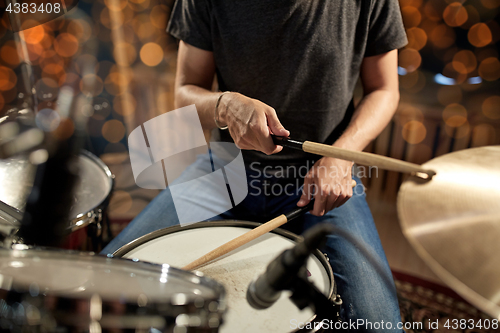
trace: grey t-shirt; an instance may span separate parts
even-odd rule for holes
[[[352,103],[353,92],[363,58],[384,53],[405,46],[407,41],[397,0],[191,0],[176,0],[167,30],[173,36],[191,45],[214,53],[218,83],[220,91],[234,91],[259,100],[275,108],[281,122],[291,133],[291,138],[331,144],[342,134],[350,120],[354,109]],[[281,153],[269,156],[256,151],[243,151],[245,162],[259,161],[264,165],[300,163],[315,158],[302,152],[285,148]],[[221,131],[221,138],[231,140],[229,131]]]

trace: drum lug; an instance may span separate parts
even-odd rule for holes
[[[96,236],[99,237],[101,236],[102,232],[102,225],[101,223],[103,218],[103,214],[102,209],[99,209],[96,214]]]
[[[324,256],[329,263],[329,258],[327,254],[328,253],[323,253]]]

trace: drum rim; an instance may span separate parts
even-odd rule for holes
[[[121,258],[132,250],[154,239],[173,233],[184,230],[188,230],[209,227],[249,227],[249,230],[261,225],[261,223],[249,221],[237,220],[213,220],[194,223],[185,226],[177,225],[156,230],[140,237],[128,243],[121,247],[112,254],[112,256]],[[320,250],[316,249],[312,254],[318,259],[327,272],[328,277],[330,280],[330,286],[327,296],[330,300],[337,295],[337,286],[335,281],[332,267],[324,254]],[[277,228],[269,232],[271,232],[297,242],[298,240],[302,239],[302,237],[282,228]]]
[[[25,258],[31,258],[39,256],[43,259],[49,259],[53,260],[64,259],[72,259],[79,260],[83,263],[93,262],[96,263],[112,263],[109,268],[124,266],[126,267],[131,265],[138,266],[133,268],[149,272],[162,273],[163,264],[152,263],[152,262],[133,259],[99,255],[91,252],[67,250],[54,248],[36,247],[27,247],[22,244],[19,248],[7,249],[0,249],[0,258],[10,258],[14,259]],[[214,289],[218,297],[225,295],[224,287],[214,279],[205,276],[200,272],[190,272],[165,264],[169,266],[169,270],[173,270],[181,278],[195,277],[200,280],[197,284],[206,286]],[[80,297],[68,297],[62,293],[56,291],[47,293],[62,298],[76,299]],[[0,290],[11,291],[1,287]],[[103,297],[103,301],[108,299],[107,297]],[[163,303],[154,301],[151,303]]]
[[[81,149],[78,158],[84,156],[88,158],[98,166],[106,175],[108,180],[109,188],[108,192],[103,200],[99,203],[85,212],[78,213],[77,217],[73,218],[69,220],[69,225],[67,229],[71,232],[73,232],[86,227],[98,216],[96,210],[102,207],[106,206],[110,199],[113,191],[114,185],[114,177],[111,171],[107,165],[98,157],[92,153],[86,150]]]

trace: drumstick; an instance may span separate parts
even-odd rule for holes
[[[359,164],[375,166],[387,170],[414,174],[425,179],[431,179],[436,173],[435,171],[424,168],[420,165],[388,157],[370,153],[354,151],[324,144],[316,143],[309,141],[302,142],[288,138],[271,135],[275,144],[323,156],[337,158],[354,162]]]
[[[283,214],[263,224],[240,236],[220,246],[192,262],[182,268],[185,270],[192,270],[202,265],[234,250],[239,247],[244,245],[253,240],[275,229],[297,217],[313,209],[314,203],[314,199],[312,199],[306,206],[295,209],[285,214]],[[351,185],[354,189],[356,185],[356,181],[352,180]]]
[[[281,215],[251,230],[240,236],[235,238],[211,251],[190,263],[182,268],[184,270],[192,270],[208,262],[218,258],[224,255],[273,230],[307,212],[313,209],[314,202],[313,198],[305,207],[296,208],[289,212]]]

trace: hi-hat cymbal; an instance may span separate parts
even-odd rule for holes
[[[398,197],[398,213],[403,232],[417,252],[435,273],[447,284],[465,299],[483,311],[500,320],[500,146],[476,148],[454,152],[434,159],[424,164],[425,168],[434,170],[437,174],[430,180],[426,181],[414,176],[405,181],[401,187]]]

